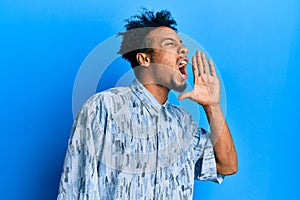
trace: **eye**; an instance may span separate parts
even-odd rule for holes
[[[174,46],[176,44],[173,42],[168,42],[167,41],[166,46]]]
[[[162,44],[163,46],[171,48],[175,47],[179,44],[176,43],[178,42],[173,39],[168,38],[164,40]]]
[[[163,46],[172,47],[176,46],[176,42],[172,41],[167,41],[163,44],[165,45]]]

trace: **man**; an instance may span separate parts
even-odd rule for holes
[[[65,161],[60,184],[58,199],[176,199],[192,199],[194,179],[207,180],[221,183],[224,176],[236,173],[237,169],[237,160],[235,148],[227,125],[219,105],[220,91],[220,85],[212,60],[207,62],[204,54],[198,51],[192,58],[194,81],[194,89],[179,96],[179,100],[187,98],[203,106],[210,124],[211,134],[209,135],[207,131],[198,127],[189,114],[180,107],[168,103],[168,94],[171,89],[182,93],[186,87],[187,72],[186,67],[188,62],[187,55],[188,50],[182,43],[176,32],[176,23],[167,10],[155,13],[144,10],[141,15],[137,15],[127,21],[126,32],[120,34],[123,38],[120,51],[121,56],[130,62],[135,74],[136,79],[130,87],[113,88],[94,95],[84,104],[74,123]]]

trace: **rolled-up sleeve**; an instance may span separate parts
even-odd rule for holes
[[[194,134],[194,143],[195,159],[196,163],[195,164],[195,179],[202,180],[212,181],[220,184],[223,180],[224,176],[217,173],[216,162],[212,143],[208,133],[205,129],[201,128],[197,128]]]

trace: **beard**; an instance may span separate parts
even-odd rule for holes
[[[177,92],[182,92],[186,89],[187,85],[187,84],[188,83],[184,82],[181,84],[176,83],[172,78],[171,80],[169,89],[171,89]]]
[[[154,76],[152,76],[156,78],[152,79],[151,78],[151,82],[153,80],[153,82],[161,86],[170,89],[168,90],[173,90],[177,92],[182,92],[186,89],[187,85],[186,80],[185,80],[179,75],[179,71],[173,67],[168,66],[170,65],[156,64],[152,64],[152,68],[154,69]]]
[[[159,73],[160,75],[158,78],[156,81],[161,85],[169,89],[169,90],[173,90],[177,92],[182,92],[186,89],[187,85],[186,81],[182,79],[179,75],[177,71],[171,68],[165,68],[165,71],[162,71]],[[169,80],[166,79],[166,77],[169,77]],[[161,76],[162,75],[163,73],[163,76]]]

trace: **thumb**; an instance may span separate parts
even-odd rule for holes
[[[191,98],[192,94],[192,92],[186,92],[184,93],[183,93],[177,97],[179,98],[177,99],[182,100],[187,98]]]

